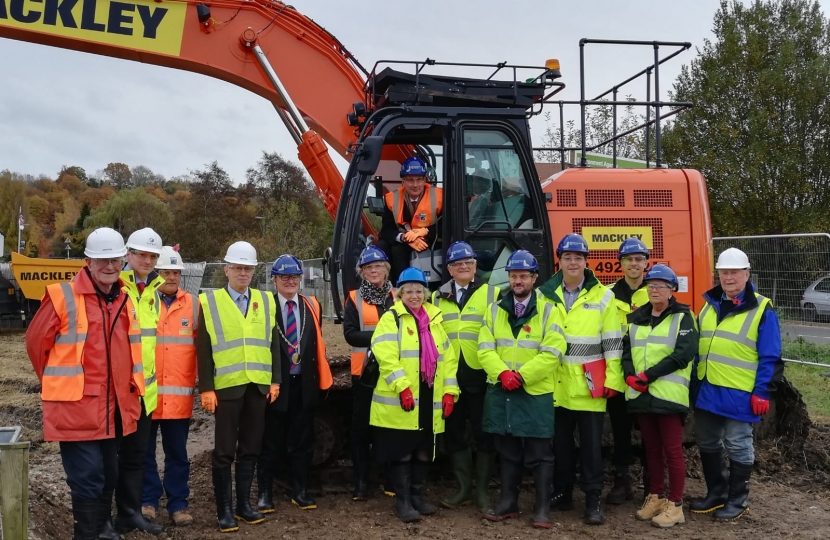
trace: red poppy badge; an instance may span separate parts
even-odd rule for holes
[[[414,330],[411,328],[407,328],[407,331],[409,335],[413,335],[414,334]]]
[[[525,325],[523,328],[524,331],[526,332],[530,332],[531,330],[531,329],[530,325]]]

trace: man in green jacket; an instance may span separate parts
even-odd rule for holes
[[[574,481],[574,432],[578,426],[580,442],[580,487],[586,494],[585,523],[593,525],[603,524],[601,493],[604,477],[601,444],[606,400],[625,390],[620,361],[622,349],[622,333],[613,293],[598,281],[591,270],[587,269],[588,245],[578,233],[564,236],[557,249],[561,269],[538,290],[541,301],[552,305],[562,318],[567,350],[557,374],[555,396],[556,416],[554,492],[551,504],[553,510],[569,510],[573,508],[572,493]]]
[[[533,289],[538,273],[538,262],[528,251],[518,250],[511,255],[506,264],[511,292],[488,309],[479,336],[478,358],[488,377],[483,417],[483,430],[494,434],[495,447],[500,457],[502,485],[500,500],[496,507],[485,512],[487,520],[498,521],[518,517],[518,494],[525,466],[533,471],[536,493],[536,500],[533,526],[539,528],[550,528],[550,497],[554,460],[551,444],[554,427],[553,396],[557,369],[566,347],[561,326],[561,316],[552,306],[539,303]]]

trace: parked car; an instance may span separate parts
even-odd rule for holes
[[[822,317],[826,317],[830,316],[830,275],[818,279],[805,289],[801,301],[801,307],[806,321],[814,321]]]

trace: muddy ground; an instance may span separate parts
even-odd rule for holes
[[[830,539],[830,426],[812,425],[806,439],[798,441],[787,435],[758,443],[756,473],[751,480],[750,513],[735,524],[716,524],[707,516],[695,516],[686,510],[686,524],[664,532],[634,519],[635,501],[606,509],[606,525],[589,527],[582,524],[583,496],[578,492],[575,512],[553,513],[554,527],[548,531],[533,530],[529,523],[534,501],[529,476],[520,501],[522,512],[520,519],[496,524],[485,521],[473,506],[454,511],[442,510],[414,525],[401,524],[392,514],[393,500],[377,493],[367,503],[352,502],[346,491],[348,473],[334,467],[312,481],[319,508],[305,512],[291,506],[288,498],[280,497],[276,514],[270,514],[264,523],[252,526],[241,523],[238,533],[221,534],[217,531],[213,493],[211,485],[209,452],[213,435],[213,418],[196,410],[188,443],[192,462],[191,486],[191,509],[196,521],[190,528],[178,529],[170,526],[165,510],[160,510],[157,521],[166,526],[164,538],[185,540],[260,536],[285,540],[302,540],[315,538],[379,540],[416,537],[434,539],[467,539],[604,538],[754,539],[780,537]],[[30,460],[30,539],[71,539],[70,498],[56,444],[42,442],[38,385],[25,354],[22,334],[0,335],[0,425],[24,425],[24,438],[33,442]],[[705,492],[695,447],[687,449],[689,468],[685,493],[688,500]],[[451,494],[453,484],[441,463],[437,463],[426,495],[435,504],[440,497]],[[497,477],[491,482],[491,499],[498,497]],[[147,539],[151,537],[131,532],[125,540]]]

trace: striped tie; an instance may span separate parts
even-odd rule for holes
[[[286,336],[290,344],[288,348],[289,360],[297,350],[299,344],[298,341],[297,323],[293,309],[295,304],[294,300],[290,300],[286,302],[287,313],[286,320]],[[300,372],[300,366],[291,362],[290,367],[290,373],[295,374]]]
[[[516,315],[517,319],[522,317],[526,307],[523,303],[519,303],[515,305],[515,307]]]

